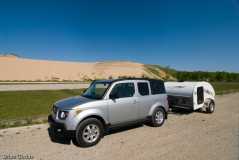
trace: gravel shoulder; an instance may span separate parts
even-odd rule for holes
[[[224,159],[229,160],[239,160],[239,93],[216,96],[216,111],[212,114],[208,114],[196,112],[188,114],[186,113],[170,113],[167,122],[160,128],[154,128],[143,125],[135,127],[122,131],[115,132],[104,137],[99,144],[94,147],[88,148],[79,148],[72,144],[65,144],[55,143],[50,140],[48,133],[48,125],[46,124],[23,127],[13,128],[0,130],[0,159],[7,155],[16,155],[20,154],[25,155],[31,155],[35,159],[52,159],[63,159],[99,160],[112,159],[116,160],[125,159],[149,159],[186,160],[184,159],[193,160],[209,159],[212,160]]]

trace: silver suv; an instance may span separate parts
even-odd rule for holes
[[[70,133],[73,137],[72,138],[73,142],[79,146],[84,147],[92,146],[98,143],[103,136],[106,129],[113,127],[121,126],[138,122],[144,123],[145,122],[150,122],[151,126],[156,127],[161,127],[167,117],[168,105],[167,96],[165,92],[164,82],[160,80],[148,79],[119,79],[115,80],[97,80],[91,83],[90,87],[80,96],[73,97],[57,101],[53,106],[51,115],[49,115],[48,120],[49,124],[55,131],[66,134]]]

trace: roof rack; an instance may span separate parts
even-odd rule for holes
[[[103,81],[107,82],[112,83],[120,81],[129,80],[142,80],[155,81],[159,81],[163,82],[163,80],[159,79],[145,78],[120,78],[116,79],[105,79],[95,80],[91,82],[94,83],[96,81],[101,81],[105,82]]]
[[[123,79],[120,78],[118,79],[113,79],[112,82],[120,81],[127,80],[142,80],[155,81],[164,81],[160,79],[144,78],[121,78]]]

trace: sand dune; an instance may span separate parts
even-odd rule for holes
[[[118,61],[96,62],[73,62],[57,61],[41,60],[37,60],[21,58],[14,56],[11,55],[7,56],[0,56],[0,80],[3,81],[9,80],[12,81],[19,81],[24,80],[31,81],[35,81],[42,80],[40,81],[55,80],[60,80],[58,81],[67,80],[77,80],[100,79],[107,79],[111,77],[116,78],[124,76],[131,77],[140,77],[144,76],[151,77],[155,77],[155,75],[150,74],[145,68],[144,64],[126,61]],[[163,71],[159,71],[162,76],[165,76],[165,73]]]

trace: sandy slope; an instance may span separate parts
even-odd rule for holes
[[[86,63],[82,62],[68,62],[58,61],[36,60],[20,58],[13,56],[0,56],[0,80],[45,80],[83,80],[101,78],[106,78],[106,79],[110,77],[114,78],[118,78],[120,76],[127,76],[142,77],[143,75],[152,76],[146,72],[143,64],[125,61],[99,62]],[[164,73],[162,70],[161,74],[164,75]]]
[[[164,126],[160,128],[154,128],[146,126],[131,129],[105,136],[98,145],[90,148],[79,148],[72,144],[71,145],[55,143],[51,142],[47,131],[48,125],[40,125],[29,127],[24,127],[0,130],[0,155],[18,155],[16,154],[32,155],[36,159],[48,160],[57,159],[61,160],[70,159],[93,160],[105,160],[112,159],[116,160],[127,159],[147,160],[145,159],[156,160],[160,159],[171,160],[239,160],[239,154],[239,93],[221,96],[217,96],[216,112],[212,114],[208,114],[195,112],[190,114],[180,113],[171,113]]]

